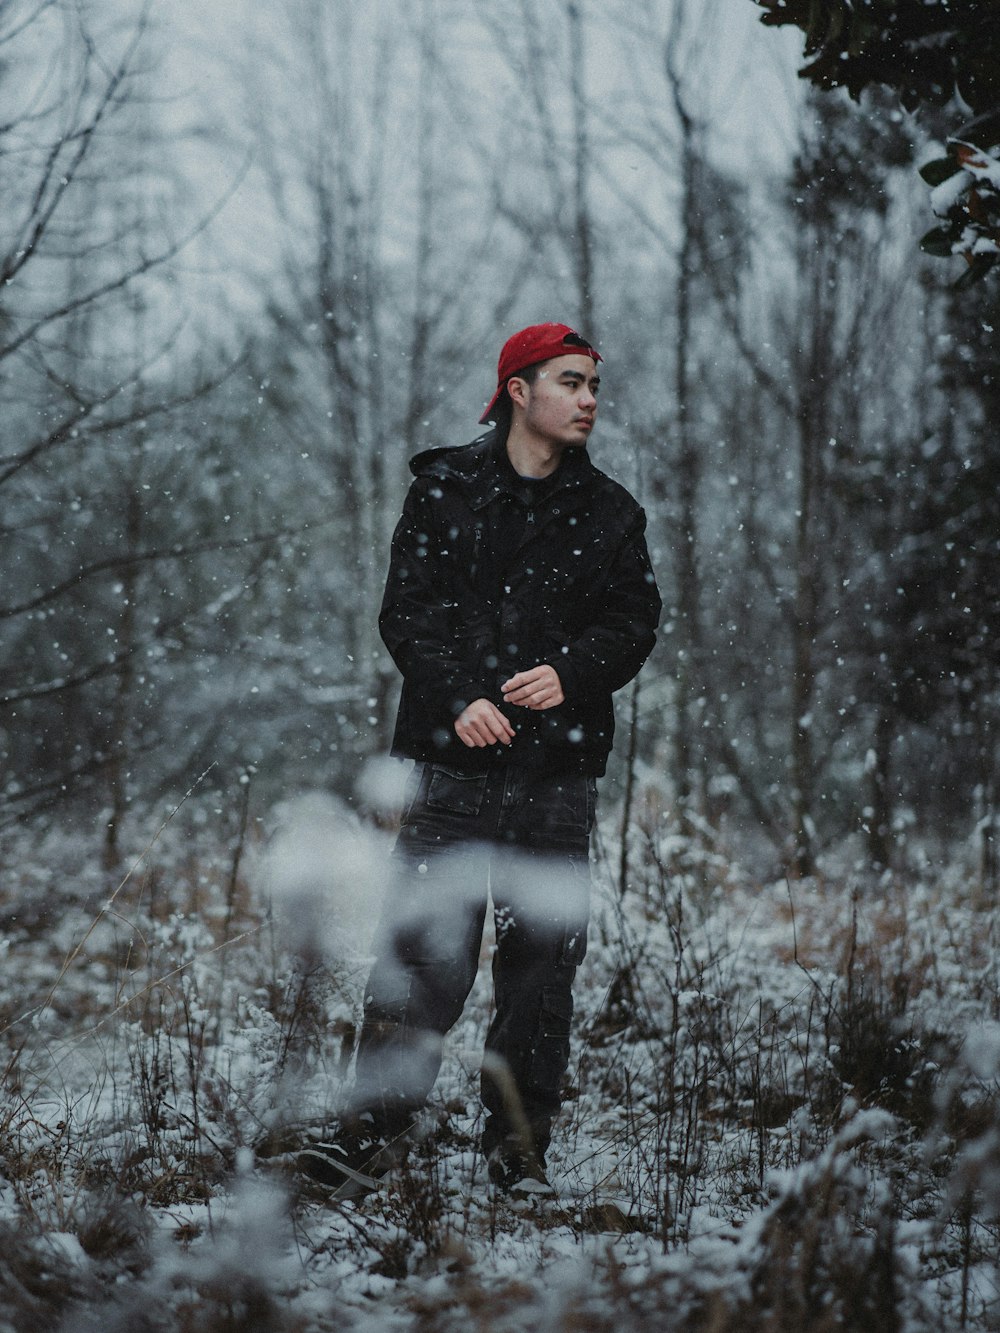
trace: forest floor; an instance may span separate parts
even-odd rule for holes
[[[630,832],[629,883],[621,894],[611,820],[598,839],[590,952],[579,973],[571,1076],[549,1161],[555,1199],[513,1202],[490,1191],[479,1150],[478,1059],[490,1009],[489,945],[466,1014],[450,1036],[424,1138],[386,1190],[357,1203],[335,1203],[293,1172],[294,1148],[331,1125],[348,1067],[390,838],[323,795],[303,797],[275,811],[264,834],[195,793],[173,817],[132,818],[134,853],[115,874],[102,869],[98,830],[19,829],[7,835],[0,859],[2,1088],[0,1107],[0,1330],[254,1330],[741,1330],[928,1330],[1000,1328],[1000,956],[996,908],[959,857],[944,867],[910,849],[904,866],[877,878],[844,864],[806,881],[756,879],[711,830],[685,834],[653,815]]]

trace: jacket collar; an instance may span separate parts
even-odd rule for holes
[[[502,493],[515,493],[510,466],[501,466],[506,461],[505,444],[495,427],[464,446],[438,447],[423,451],[410,460],[410,468],[415,476],[429,475],[455,481],[462,487],[473,509],[481,509]],[[550,495],[569,490],[577,492],[590,485],[598,474],[585,449],[581,447],[568,449],[561,460]]]

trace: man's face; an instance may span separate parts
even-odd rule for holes
[[[585,355],[565,355],[542,363],[533,385],[518,381],[525,391],[514,399],[521,412],[521,427],[540,440],[560,448],[585,444],[595,422],[599,381],[595,360]]]

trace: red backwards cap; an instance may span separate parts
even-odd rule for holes
[[[489,421],[509,379],[530,366],[564,355],[586,355],[599,363],[602,359],[600,354],[583,338],[567,325],[555,323],[544,323],[528,327],[514,334],[503,346],[498,363],[498,387],[479,422],[484,425]]]

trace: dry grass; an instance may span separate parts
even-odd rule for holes
[[[398,1325],[422,1329],[677,1329],[679,1333],[996,1328],[998,1305],[987,1274],[997,1258],[1000,1167],[996,1042],[983,1038],[973,1060],[965,1038],[1000,1016],[992,911],[947,885],[900,877],[861,890],[854,883],[754,886],[715,850],[646,830],[626,900],[604,898],[581,982],[578,1050],[552,1163],[568,1187],[556,1204],[528,1211],[487,1194],[476,1146],[474,1053],[482,1034],[488,988],[480,987],[446,1063],[437,1117],[391,1191],[358,1207],[332,1207],[290,1176],[287,1154],[329,1120],[353,1050],[362,956],[323,957],[274,912],[240,824],[214,826],[170,827],[110,892],[87,867],[67,877],[69,849],[4,887],[10,934],[0,1025],[6,1071],[0,1103],[1,1327],[278,1330],[362,1327],[374,1300]]]

